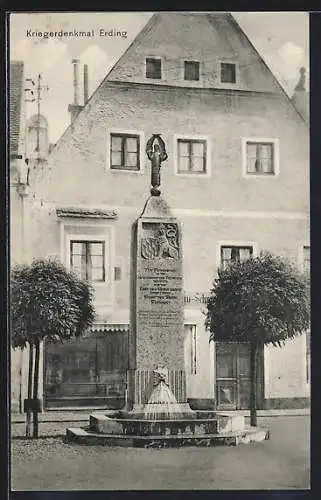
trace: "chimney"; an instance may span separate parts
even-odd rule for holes
[[[70,112],[71,122],[72,123],[83,107],[80,103],[80,96],[79,75],[79,59],[74,59],[72,60],[73,68],[73,78],[74,98],[74,102],[68,106],[68,111]]]
[[[79,59],[73,59],[72,61],[74,73],[74,78],[73,82],[74,88],[74,103],[75,105],[79,105],[79,61],[80,63]]]
[[[86,63],[84,66],[83,82],[84,84],[84,104],[85,106],[88,100],[88,92],[89,94],[88,87],[88,66]]]
[[[306,123],[309,123],[309,94],[306,90],[305,86],[306,80],[306,69],[302,66],[299,71],[300,74],[298,82],[294,89],[294,93],[292,97],[292,101],[294,105]]]

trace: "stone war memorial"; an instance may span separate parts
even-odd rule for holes
[[[160,191],[162,163],[167,160],[166,146],[159,133],[153,134],[146,144],[146,154],[151,163],[151,186],[150,193],[142,212],[132,228],[131,243],[131,287],[130,291],[131,313],[129,335],[129,351],[126,407],[119,411],[106,410],[90,414],[88,428],[67,428],[65,441],[83,444],[100,444],[108,446],[147,447],[212,446],[225,444],[232,445],[269,439],[268,429],[246,426],[243,416],[236,413],[225,413],[205,410],[192,410],[187,402],[184,351],[183,253],[181,225],[171,211]]]

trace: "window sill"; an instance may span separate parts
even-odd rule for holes
[[[176,175],[179,176],[189,177],[204,178],[209,178],[210,176],[211,175],[207,172],[203,173],[189,172],[176,172]]]
[[[252,178],[269,179],[273,179],[278,178],[278,174],[276,173],[267,173],[263,174],[257,173],[246,173],[242,176],[245,178]]]
[[[228,83],[229,82],[225,82],[217,81],[213,86],[213,88],[229,90],[240,90],[240,83],[239,81]]]
[[[202,88],[204,84],[202,80],[187,80],[183,79],[183,85],[188,88],[189,87],[191,87]]]
[[[125,169],[119,168],[109,167],[109,169],[108,170],[114,173],[124,173],[129,174],[127,173],[134,174],[142,174],[144,173],[144,169],[134,170],[129,169]]]

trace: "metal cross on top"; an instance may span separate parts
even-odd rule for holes
[[[168,157],[166,150],[165,144],[163,140],[160,136],[160,134],[153,134],[151,138],[148,141],[146,147],[146,152],[148,157],[151,162],[151,183],[152,187],[150,191],[152,196],[159,196],[161,192],[159,188],[160,188],[160,173],[161,163],[167,159]]]

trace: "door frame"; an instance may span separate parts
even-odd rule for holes
[[[214,369],[214,388],[215,400],[217,409],[222,410],[240,410],[240,379],[238,375],[239,359],[238,353],[234,358],[233,362],[235,365],[236,376],[228,378],[221,378],[217,377],[217,344],[225,345],[230,344],[238,345],[241,344],[247,344],[249,343],[231,342],[215,342]],[[263,408],[264,404],[264,395],[265,391],[264,378],[264,346],[262,346],[259,351],[257,361],[257,373],[258,373],[256,390],[257,408]],[[235,404],[227,404],[219,405],[218,388],[218,381],[221,380],[234,381],[235,393]],[[249,377],[249,382],[251,382],[251,378]]]

